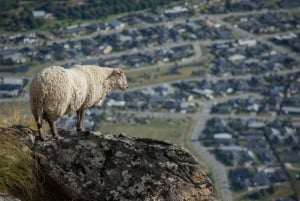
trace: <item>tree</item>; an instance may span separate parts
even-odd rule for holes
[[[26,19],[25,20],[27,25],[30,29],[34,29],[34,28],[38,27],[38,24],[36,20],[32,15],[28,15]]]
[[[225,8],[225,10],[230,10],[231,8],[231,4],[230,0],[225,0],[224,6]]]
[[[248,197],[251,199],[257,200],[261,197],[260,196],[259,192],[253,192],[255,193],[251,193]]]
[[[19,0],[1,0],[0,12],[1,11],[9,11],[9,10],[17,8],[19,4]]]
[[[5,65],[14,65],[14,63],[11,58],[5,59],[2,57],[0,57],[0,64]]]
[[[272,184],[267,190],[267,191],[269,194],[273,194],[275,191],[274,186]]]

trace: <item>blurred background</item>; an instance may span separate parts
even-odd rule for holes
[[[185,0],[154,0],[150,1],[136,0],[62,0],[55,1],[44,0],[0,0],[0,127],[6,127],[17,124],[27,125],[36,129],[29,107],[28,86],[33,76],[45,67],[57,65],[69,68],[76,64],[84,64],[113,67],[120,67],[126,71],[129,83],[129,90],[125,93],[114,91],[108,95],[101,107],[92,108],[85,113],[84,124],[86,130],[99,130],[103,133],[126,133],[131,136],[152,138],[169,141],[184,146],[195,156],[210,175],[215,186],[216,196],[223,200],[295,201],[300,199],[300,148],[299,144],[300,128],[300,69],[299,65],[300,39],[300,0]],[[76,114],[71,114],[61,118],[56,124],[60,129],[75,130]]]

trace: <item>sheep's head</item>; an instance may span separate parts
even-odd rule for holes
[[[128,85],[126,76],[124,72],[124,71],[119,68],[115,69],[114,68],[113,75],[115,76],[116,80],[115,85],[119,87],[119,89],[124,91],[124,90],[128,89]]]

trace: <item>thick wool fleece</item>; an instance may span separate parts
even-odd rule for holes
[[[71,69],[67,69],[57,66],[46,68],[35,76],[32,81],[30,87],[30,98],[31,110],[37,122],[43,118],[52,121],[50,122],[55,122],[57,119],[65,114],[75,111],[79,109],[84,109],[101,103],[107,94],[113,87],[116,83],[116,79],[112,74],[114,69],[95,66],[80,66],[78,65]]]

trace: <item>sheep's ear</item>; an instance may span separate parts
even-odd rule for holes
[[[117,75],[122,75],[122,70],[119,68],[115,69],[114,70],[114,74]]]

